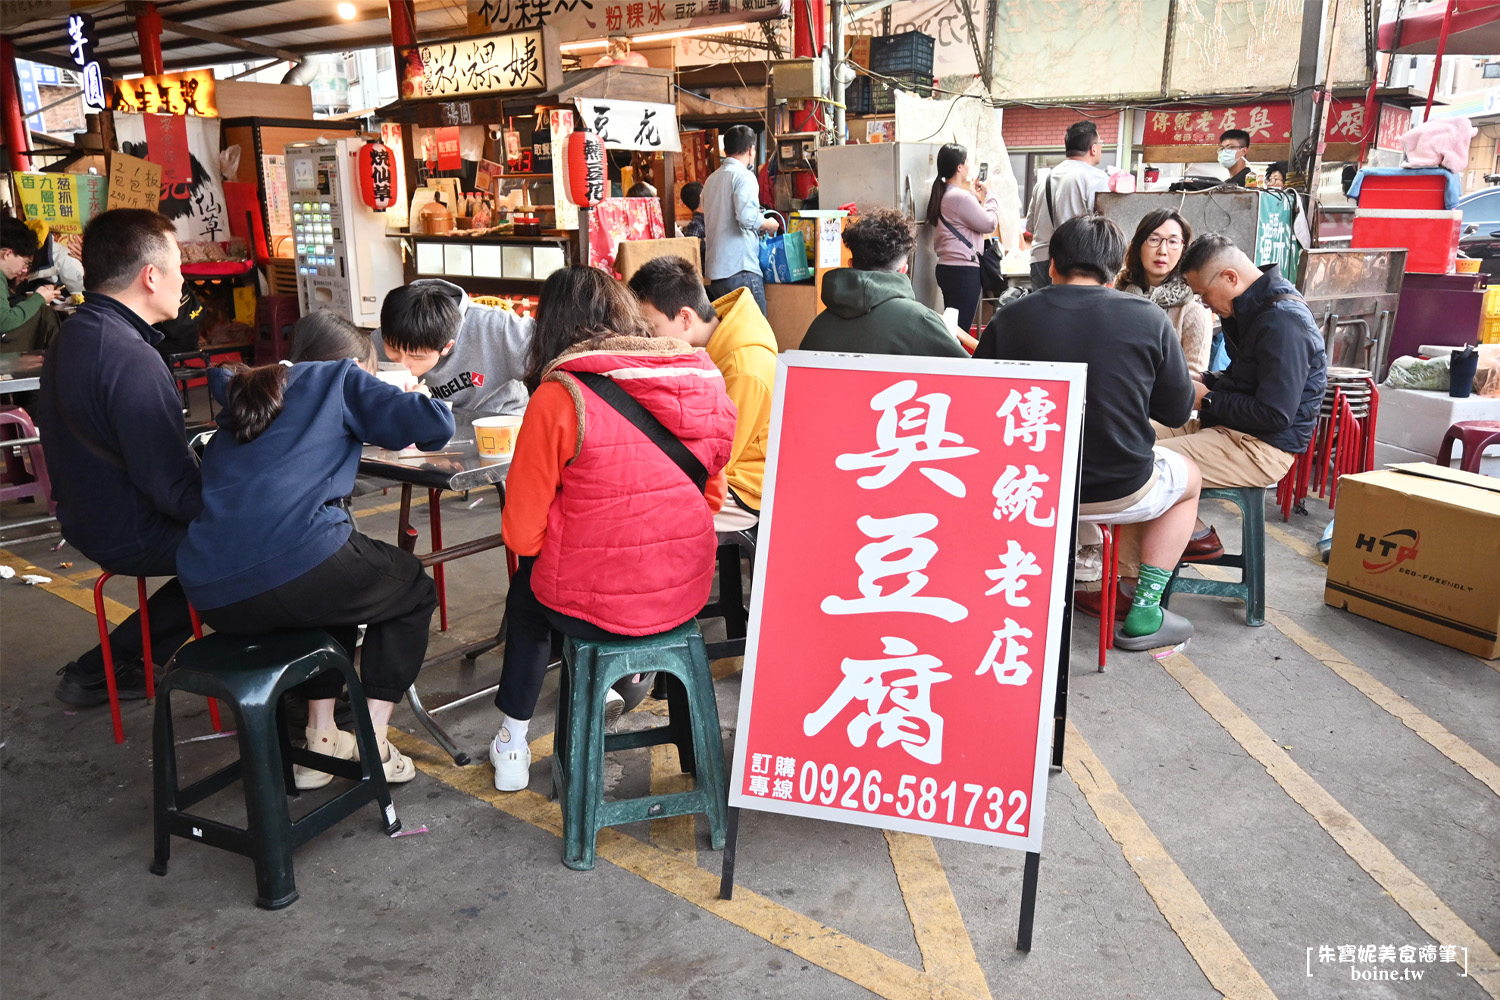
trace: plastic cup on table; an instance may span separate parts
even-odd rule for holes
[[[508,459],[513,453],[516,437],[522,422],[522,416],[488,416],[477,418],[473,421],[477,449],[481,457],[487,459]]]

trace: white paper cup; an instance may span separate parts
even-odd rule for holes
[[[508,457],[513,453],[516,437],[522,422],[522,416],[489,416],[475,419],[472,424],[475,434],[476,445],[480,456],[488,458],[499,458]]]

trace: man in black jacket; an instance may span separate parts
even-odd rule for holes
[[[44,362],[39,396],[40,424],[63,536],[82,553],[116,575],[175,577],[149,599],[153,659],[164,663],[192,632],[188,604],[176,579],[176,549],[202,504],[198,461],[188,447],[176,385],[155,346],[163,335],[150,325],[177,317],[182,287],[181,257],[172,222],[152,210],[118,209],[99,214],[84,231],[85,302],[65,324]],[[60,670],[57,698],[76,707],[103,704],[108,700],[102,654],[98,646]],[[112,633],[119,697],[145,697],[139,617],[133,614]]]
[[[1194,386],[1198,419],[1185,425],[1158,428],[1158,444],[1193,458],[1201,468],[1205,487],[1267,487],[1279,481],[1311,441],[1326,388],[1327,362],[1323,337],[1305,301],[1274,264],[1261,269],[1224,235],[1205,235],[1195,240],[1181,259],[1186,282],[1221,319],[1231,364],[1223,372],[1206,372]],[[1199,522],[1184,558],[1211,559],[1224,551],[1215,531]]]
[[[1141,553],[1140,581],[1115,641],[1121,648],[1139,650],[1180,643],[1192,635],[1191,622],[1160,608],[1160,599],[1189,537],[1197,506],[1200,478],[1193,461],[1179,453],[1156,447],[1152,421],[1179,425],[1190,416],[1193,390],[1177,335],[1165,312],[1148,299],[1109,288],[1125,257],[1126,238],[1114,222],[1094,214],[1072,217],[1057,228],[1050,242],[1050,284],[1007,307],[985,327],[974,358],[1088,364],[1079,519],[1098,523],[1140,525]]]

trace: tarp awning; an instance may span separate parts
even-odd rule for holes
[[[1500,55],[1500,0],[1454,0],[1455,6],[1444,51],[1446,55]],[[1380,24],[1378,47],[1380,51],[1411,55],[1436,53],[1448,3],[1438,1],[1419,13],[1408,14],[1399,20],[1399,41],[1396,19]]]

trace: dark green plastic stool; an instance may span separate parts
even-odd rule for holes
[[[309,629],[246,637],[216,633],[181,648],[158,689],[153,740],[155,856],[150,870],[157,875],[166,875],[173,834],[247,856],[255,862],[258,906],[280,910],[297,899],[292,858],[294,849],[372,801],[380,808],[384,831],[393,834],[399,829],[359,678],[342,647],[324,631]],[[327,670],[341,671],[348,686],[360,761],[340,760],[291,745],[281,704],[284,692]],[[170,698],[178,690],[219,699],[236,714],[240,759],[186,788],[179,788]],[[291,776],[294,763],[353,780],[355,785],[293,823],[286,798],[297,793]],[[182,811],[242,780],[248,819],[244,830]]]
[[[727,780],[714,687],[702,637],[695,621],[667,632],[641,639],[597,642],[566,638],[557,707],[551,793],[562,800],[564,834],[563,863],[574,870],[593,870],[598,829],[627,823],[700,813],[708,815],[712,849],[721,850],[725,845],[727,813]],[[689,791],[608,802],[604,800],[604,753],[670,743],[677,746],[683,771],[695,777],[695,787]],[[616,681],[633,674],[654,672],[667,689],[669,724],[629,733],[606,734],[604,717],[605,694]]]
[[[700,620],[723,618],[727,639],[707,645],[707,654],[710,661],[744,655],[749,614],[746,604],[741,573],[743,556],[748,555],[753,565],[755,558],[756,534],[750,530],[717,533],[716,567],[719,580],[719,597],[696,616]]]
[[[1229,500],[1239,508],[1242,516],[1242,546],[1239,554],[1227,553],[1213,560],[1178,564],[1161,604],[1165,607],[1176,592],[1235,598],[1246,603],[1246,626],[1259,627],[1265,624],[1265,513],[1263,488],[1205,488],[1201,489],[1200,498]],[[1183,566],[1200,566],[1205,565],[1241,568],[1241,581],[1221,581],[1181,577],[1180,572]]]

